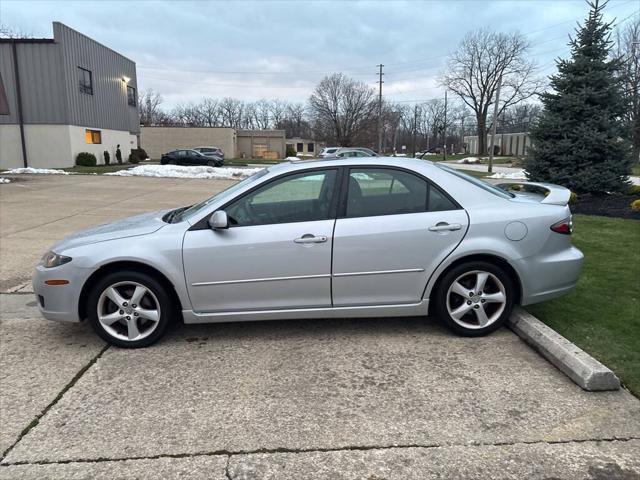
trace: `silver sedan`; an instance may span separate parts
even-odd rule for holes
[[[515,304],[527,305],[564,295],[576,285],[584,255],[570,243],[572,227],[567,188],[545,184],[528,184],[515,191],[491,185],[441,165],[419,160],[377,157],[287,162],[267,168],[198,204],[173,210],[141,215],[83,231],[54,245],[37,267],[32,281],[40,310],[47,319],[74,322],[86,320],[104,340],[122,347],[146,347],[159,339],[173,320],[188,323],[339,317],[424,316],[434,313],[456,333],[471,336],[484,335],[502,326]]]

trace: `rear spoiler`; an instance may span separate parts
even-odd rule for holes
[[[528,193],[534,194],[538,193],[541,197],[540,203],[564,206],[568,204],[571,195],[571,191],[564,187],[555,184],[532,182],[515,180],[501,183],[495,186],[504,190],[508,190],[511,185],[520,185]],[[540,193],[541,188],[546,193]]]

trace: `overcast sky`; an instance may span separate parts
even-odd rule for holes
[[[395,101],[410,102],[442,97],[443,91],[436,82],[447,54],[453,50],[467,31],[484,25],[503,32],[519,30],[531,41],[531,55],[537,60],[542,74],[554,72],[554,57],[568,55],[567,40],[577,21],[582,21],[589,10],[583,0],[531,1],[315,1],[195,1],[167,2],[145,1],[54,1],[0,0],[0,23],[36,37],[52,37],[52,21],[59,21],[114,49],[136,62],[139,89],[152,88],[162,93],[165,107],[171,107],[180,102],[196,101],[205,96],[233,96],[247,100],[271,97],[303,102],[321,77],[334,72],[342,72],[375,86],[377,64],[385,63],[384,96]],[[640,0],[610,0],[607,9],[607,20],[627,23],[640,12]]]

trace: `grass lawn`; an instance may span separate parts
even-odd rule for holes
[[[456,169],[456,171],[459,171],[468,175],[478,178],[483,178],[489,175],[492,175],[485,171],[468,170],[464,169]]]
[[[107,166],[106,165],[86,166],[79,166],[77,165],[73,167],[65,168],[63,170],[70,172],[85,174],[94,174],[92,173],[100,174],[122,170],[130,168],[137,166],[136,164],[124,163],[126,164],[111,164]]]
[[[567,296],[540,304],[526,307],[531,313],[612,369],[631,392],[640,397],[640,247],[640,221],[596,216],[574,215],[573,243],[585,253],[584,269],[576,289]]]

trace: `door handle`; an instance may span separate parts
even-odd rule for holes
[[[294,239],[294,242],[299,244],[303,244],[322,243],[327,241],[327,237],[325,236],[316,236],[312,234],[306,234],[302,236],[302,237]]]
[[[436,231],[434,232],[442,231],[452,231],[459,230],[463,227],[460,223],[449,224],[445,222],[440,222],[435,225],[428,228],[429,231]]]

